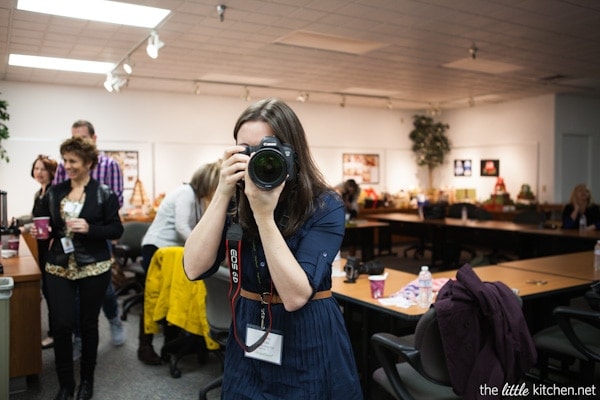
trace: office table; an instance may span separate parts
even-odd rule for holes
[[[519,259],[540,257],[589,250],[593,249],[595,242],[600,239],[600,231],[592,231],[580,232],[576,230],[552,229],[544,229],[536,225],[516,224],[512,222],[491,220],[487,221],[473,220],[464,221],[452,218],[436,219],[420,219],[417,215],[400,213],[370,215],[370,218],[389,223],[393,233],[402,235],[426,237],[432,244],[432,265],[451,265],[451,254],[446,254],[446,244],[452,242],[460,244],[516,253]]]
[[[36,260],[31,254],[25,241],[21,236],[19,248],[19,256],[1,260],[4,268],[4,277],[12,277],[14,281],[14,288],[10,300],[10,370],[9,374],[10,378],[38,375],[42,372],[41,333],[41,273]]]
[[[600,281],[600,271],[594,271],[594,251],[587,251],[546,257],[508,262],[499,264],[499,266],[516,269],[532,271],[581,279],[593,281]]]
[[[364,262],[374,259],[375,231],[381,228],[389,227],[389,224],[385,222],[365,220],[352,220],[346,224],[346,230],[342,246],[359,245],[361,249],[361,257]],[[383,240],[380,236],[378,240]]]
[[[365,395],[369,393],[371,374],[376,367],[374,359],[370,353],[370,337],[377,332],[390,332],[400,336],[412,333],[419,318],[427,310],[414,305],[408,308],[384,305],[377,300],[371,298],[368,275],[359,275],[355,283],[345,283],[346,277],[337,275],[343,270],[345,259],[334,262],[335,273],[332,279],[332,292],[342,307],[347,328],[352,342],[362,384]],[[511,288],[517,289],[523,301],[523,312],[532,333],[546,326],[552,311],[555,306],[583,293],[589,287],[591,280],[506,267],[498,265],[475,267],[474,272],[484,281],[501,281]],[[386,297],[392,295],[417,278],[416,274],[385,268],[388,275],[383,293]],[[432,278],[456,278],[457,269],[432,273]]]

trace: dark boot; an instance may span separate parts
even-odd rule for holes
[[[144,331],[143,317],[140,317],[139,336],[139,346],[137,351],[138,359],[144,363],[148,365],[162,365],[162,360],[154,350],[152,344],[153,338],[153,334],[146,334]]]
[[[87,400],[92,399],[93,395],[93,382],[89,380],[83,380],[80,385],[77,394],[76,400]]]

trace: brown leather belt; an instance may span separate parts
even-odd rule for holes
[[[240,291],[240,296],[251,300],[263,302],[261,303],[266,304],[279,304],[283,303],[279,295],[275,294],[271,294],[267,292],[263,293],[257,293],[248,291],[242,288]],[[321,291],[315,293],[311,300],[316,300],[328,298],[332,296],[331,290],[327,290]]]

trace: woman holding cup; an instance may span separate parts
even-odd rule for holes
[[[75,371],[73,363],[73,348],[72,337],[76,319],[80,320],[82,345],[81,361],[79,370],[80,382],[76,400],[85,400],[93,398],[94,378],[99,338],[98,329],[98,317],[111,276],[112,256],[109,241],[118,239],[122,235],[123,227],[118,213],[119,203],[117,195],[107,186],[101,184],[90,176],[90,171],[98,164],[98,151],[93,141],[79,137],[72,137],[62,143],[60,149],[68,179],[50,188],[41,208],[43,213],[50,216],[51,240],[45,267],[49,300],[51,305],[50,314],[54,336],[54,356],[60,389],[54,400],[71,399],[75,389]],[[75,295],[78,290],[80,298],[79,314],[75,316]]]
[[[42,292],[48,307],[48,312],[50,315],[50,307],[48,297],[46,278],[44,270],[49,244],[48,226],[49,218],[42,210],[42,204],[47,194],[55,175],[57,169],[58,163],[46,155],[38,155],[32,164],[31,175],[40,185],[40,189],[35,193],[32,211],[32,216],[34,220],[35,234],[32,230],[31,234],[36,237],[37,241],[38,255],[38,263],[42,276]],[[50,348],[53,344],[53,339],[52,326],[49,319],[49,326],[48,337],[42,341],[42,348]],[[42,226],[44,221],[46,227],[45,231],[37,227]]]

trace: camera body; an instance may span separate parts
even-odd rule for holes
[[[255,146],[246,146],[246,149],[241,153],[249,155],[253,155],[248,164],[248,172],[250,177],[259,189],[267,191],[279,186],[285,181],[290,181],[294,180],[296,176],[295,163],[295,152],[290,146],[281,143],[277,137],[273,136],[267,136],[262,139],[259,145]]]
[[[376,275],[380,275],[384,273],[384,267],[382,261],[373,260],[363,263],[358,260],[354,257],[348,257],[344,269],[347,278],[346,283],[354,283],[360,274]]]

